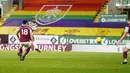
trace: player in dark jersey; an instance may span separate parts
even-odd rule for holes
[[[31,46],[31,42],[29,41],[33,41],[32,32],[31,28],[28,26],[27,21],[23,21],[23,26],[21,26],[17,32],[17,37],[19,38],[20,44],[20,48],[18,54],[20,56],[20,60],[23,61],[28,53],[29,53]],[[27,48],[25,53],[26,54],[22,55],[22,51],[23,47]]]
[[[128,23],[125,28],[124,33],[120,39],[116,44],[117,46],[120,45],[120,44],[122,41],[126,36],[128,33],[130,36],[130,20],[129,18]],[[123,51],[123,59],[122,64],[127,64],[127,54],[130,50],[130,42],[128,42],[124,48]]]

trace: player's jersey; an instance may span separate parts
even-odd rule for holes
[[[123,32],[127,32],[130,36],[130,24],[127,24],[125,28],[125,31]]]
[[[21,26],[19,29],[20,35],[20,39],[19,37],[20,42],[29,42],[31,38],[30,35],[31,31],[32,32],[30,28],[31,27],[25,26]]]
[[[29,27],[33,30],[36,30],[37,24],[30,21],[28,23]]]

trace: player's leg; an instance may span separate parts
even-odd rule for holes
[[[18,54],[19,57],[20,55],[20,60],[22,60],[22,55],[23,49],[22,51],[23,45],[24,44],[20,43],[20,47],[17,54]]]
[[[34,36],[33,35],[33,39],[34,39],[32,43],[34,47],[34,49],[40,53],[41,52],[38,48],[38,45],[36,44]]]
[[[35,41],[33,41],[33,45],[35,50],[39,52],[41,52],[38,48],[38,46]]]
[[[127,54],[130,50],[130,42],[128,43],[127,43],[125,48],[123,50],[123,60],[122,64],[127,64],[127,58],[128,54]]]
[[[20,48],[18,50],[18,54],[17,52],[18,56],[22,56],[23,49],[22,51],[22,49],[23,45],[24,44],[20,43]]]
[[[26,50],[25,54],[23,56],[23,60],[24,60],[26,56],[30,51],[30,47],[29,46]]]
[[[123,60],[122,64],[127,64],[127,58],[128,54],[127,54],[130,50],[129,48],[125,47],[123,50]]]
[[[23,53],[22,47],[20,47],[17,54],[18,56],[22,56],[22,51]]]
[[[23,62],[26,56],[30,51],[31,46],[31,42],[27,42],[23,45],[27,48],[23,56],[22,55],[22,60]]]

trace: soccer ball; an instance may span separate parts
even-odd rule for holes
[[[96,40],[97,43],[101,43],[102,40],[101,37],[97,37]]]

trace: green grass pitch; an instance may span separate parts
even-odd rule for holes
[[[40,53],[36,52],[30,52],[28,56],[26,57],[25,61],[19,61],[19,57],[16,55],[16,51],[0,51],[0,73],[129,73],[130,71],[130,59],[128,59],[128,64],[126,65],[121,65],[122,58],[122,54],[120,53],[90,53],[84,52],[80,53],[76,52],[44,52]]]

